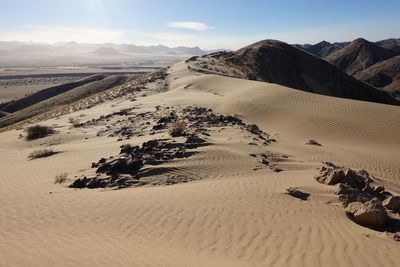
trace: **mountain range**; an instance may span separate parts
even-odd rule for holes
[[[325,41],[312,45],[294,45],[294,46],[323,59],[350,75],[358,79],[371,85],[386,91],[396,97],[400,97],[400,48],[400,38],[393,38],[375,42],[371,42],[362,38],[358,38],[351,42],[331,43]]]
[[[199,47],[187,47],[183,46],[173,47],[162,45],[143,46],[131,44],[122,44],[106,43],[100,44],[69,42],[60,42],[52,44],[29,42],[16,42],[0,41],[0,67],[43,66],[89,65],[110,64],[122,64],[164,66],[172,64],[189,56],[202,55],[224,49],[212,50],[204,50]]]
[[[54,44],[27,42],[12,42],[2,41],[0,44],[0,54],[9,53],[38,54],[60,55],[80,53],[84,53],[95,52],[100,49],[114,50],[120,54],[126,53],[149,54],[165,54],[188,55],[203,55],[213,51],[208,50],[204,50],[199,47],[187,47],[183,46],[175,47],[169,47],[164,45],[140,46],[132,44],[116,44],[112,43],[98,44],[70,42],[59,42]]]
[[[393,105],[400,105],[396,95],[399,90],[400,56],[392,56],[394,52],[371,43],[362,39],[357,39],[323,59],[295,46],[276,40],[263,40],[235,51],[216,52],[201,56],[193,56],[185,61],[190,64],[186,67],[202,73],[217,74],[242,79],[269,83],[316,94]],[[117,75],[109,77],[105,75],[98,75],[72,83],[49,88],[24,97],[16,101],[5,103],[0,107],[3,116],[0,120],[0,128],[48,111],[54,106],[69,104],[82,97],[90,96],[124,83],[128,81],[127,77]],[[110,47],[101,47],[90,53],[97,55],[108,56],[123,56],[122,52]],[[329,48],[326,43],[318,47]]]

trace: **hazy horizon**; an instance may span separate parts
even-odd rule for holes
[[[293,1],[250,1],[242,2],[220,1],[216,3],[212,1],[151,1],[145,3],[141,1],[110,0],[58,1],[41,0],[34,2],[23,0],[7,3],[3,8],[0,30],[0,41],[27,41],[51,43],[75,41],[81,43],[105,43],[147,45],[162,44],[171,47],[183,46],[192,47],[198,46],[204,49],[216,49],[220,48],[235,49],[262,39],[276,39],[294,44],[317,43],[322,40],[332,42],[350,41],[360,37],[373,41],[399,36],[398,31],[400,7],[400,2],[388,0],[377,2],[350,3],[341,0],[329,3],[312,0],[305,4]]]

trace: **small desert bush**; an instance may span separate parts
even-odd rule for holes
[[[53,128],[46,126],[38,125],[34,125],[36,126],[31,126],[26,129],[27,133],[26,139],[28,140],[32,140],[42,138],[54,133],[55,133],[55,130]]]
[[[79,118],[69,118],[68,120],[70,124],[72,124],[73,127],[79,127],[81,123],[81,122]]]
[[[28,158],[31,159],[35,159],[39,158],[48,157],[53,155],[57,153],[51,149],[44,148],[46,149],[36,150],[35,150],[28,155]]]
[[[131,144],[123,144],[119,147],[121,148],[121,153],[130,153],[132,151],[133,147]]]
[[[186,133],[187,126],[185,122],[184,121],[181,121],[174,123],[170,129],[169,134],[174,137],[181,136],[185,135]]]
[[[55,177],[54,182],[55,184],[59,184],[64,183],[67,179],[68,174],[66,173],[59,173],[61,174],[57,174]]]

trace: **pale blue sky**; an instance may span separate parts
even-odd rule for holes
[[[400,1],[388,0],[375,1],[333,0],[329,1],[315,0],[290,1],[286,0],[243,1],[209,0],[169,0],[130,0],[15,0],[11,1],[3,0],[0,12],[0,40],[15,40],[45,42],[70,41],[89,42],[105,42],[147,44],[157,44],[194,46],[198,45],[204,48],[217,48],[221,47],[234,49],[255,41],[268,38],[278,39],[291,43],[314,43],[324,39],[330,41],[346,41],[361,37],[374,40],[400,36]]]

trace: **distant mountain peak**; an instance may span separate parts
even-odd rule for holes
[[[316,44],[317,45],[333,45],[331,43],[325,40],[322,41]]]
[[[115,49],[111,47],[106,47],[104,46],[99,48],[92,52],[95,54],[100,55],[104,55],[105,57],[105,55],[109,56],[114,55],[120,55],[122,54]]]
[[[343,70],[348,74],[353,75],[360,71],[365,69],[372,65],[395,56],[395,53],[387,49],[381,47],[362,38],[358,38],[353,41],[349,44],[343,48],[331,54],[327,57],[327,61],[333,64]]]

